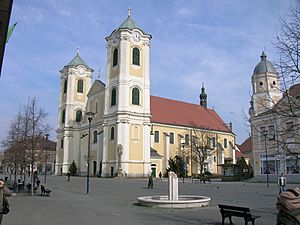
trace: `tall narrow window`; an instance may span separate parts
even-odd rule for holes
[[[113,140],[115,139],[115,128],[113,127],[111,127],[110,132],[110,139]]]
[[[77,110],[76,113],[76,122],[80,122],[82,118],[82,111],[81,110]]]
[[[172,131],[170,134],[170,144],[174,144],[174,133]]]
[[[64,95],[67,91],[67,79],[65,79],[64,82],[64,90],[63,88],[64,91]]]
[[[59,147],[63,148],[64,146],[64,139],[61,139],[61,146]]]
[[[140,63],[140,50],[136,47],[134,48],[133,49],[132,60],[132,64],[134,65],[138,65],[139,67]]]
[[[116,88],[113,88],[111,92],[111,106],[117,105],[116,104]]]
[[[270,125],[268,128],[269,132],[268,131],[269,137],[270,140],[275,140],[275,129],[274,125]]]
[[[77,92],[79,93],[83,93],[83,81],[82,80],[78,80],[77,85]]]
[[[189,145],[189,134],[185,134],[185,145]]]
[[[159,143],[159,131],[155,131],[154,134],[154,142]]]
[[[264,127],[260,127],[260,140],[262,143],[265,139],[264,134],[266,130],[266,127],[262,126]]]
[[[99,112],[98,111],[98,102],[95,102],[95,113]]]
[[[228,139],[224,138],[224,148],[227,148],[227,140]]]
[[[93,143],[97,143],[97,137],[98,133],[99,132],[95,131],[93,133]]]
[[[135,88],[132,89],[132,104],[135,105],[139,105],[139,97],[140,93],[139,95],[139,89],[135,87]]]
[[[211,139],[211,147],[214,147],[212,148],[216,147],[216,139],[217,138],[213,137]]]
[[[118,64],[118,49],[116,49],[118,48],[114,49],[113,54],[113,66],[119,65]]]
[[[61,122],[62,124],[65,123],[65,110],[62,111],[62,115]]]

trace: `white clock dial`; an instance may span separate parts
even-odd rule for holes
[[[79,68],[79,73],[82,75],[84,73],[84,69],[83,68]]]
[[[135,41],[139,41],[141,37],[139,33],[138,32],[134,32],[133,34],[133,38]]]

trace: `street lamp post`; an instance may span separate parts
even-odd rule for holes
[[[183,171],[184,173],[183,178],[183,182],[184,184],[184,180],[186,176],[186,165],[185,161],[184,152],[185,143],[180,144],[182,145],[182,149],[181,154],[183,162],[184,165],[182,166],[184,166]]]
[[[266,143],[268,132],[267,130],[264,130],[263,133],[265,145],[265,150],[266,166],[267,182],[267,187],[269,187],[269,178],[268,174],[269,176],[268,160],[267,144]]]
[[[48,147],[48,140],[49,134],[45,134],[46,142],[45,148],[46,148],[45,163],[45,170],[44,179],[44,183],[46,183],[46,181],[47,177],[46,179],[47,173],[47,163],[48,151],[47,153]]]
[[[88,130],[89,130],[88,133],[88,148],[87,165],[87,188],[86,193],[88,196],[89,192],[89,185],[90,169],[90,134],[91,126],[91,122],[95,113],[91,112],[87,112],[86,114],[88,117],[88,123],[89,121]]]

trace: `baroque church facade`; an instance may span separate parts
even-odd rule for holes
[[[188,175],[197,174],[200,166],[193,162],[192,130],[209,133],[211,154],[206,160],[205,169],[213,173],[221,173],[221,169],[218,165],[226,163],[235,163],[235,135],[230,127],[226,125],[219,115],[212,109],[207,109],[207,96],[203,87],[200,96],[200,105],[193,104],[150,95],[150,44],[152,36],[141,29],[132,19],[129,11],[127,19],[106,38],[107,44],[107,58],[106,79],[105,83],[98,79],[92,80],[93,71],[81,57],[78,51],[75,57],[60,72],[60,97],[58,109],[57,145],[56,150],[56,174],[66,174],[72,162],[76,163],[79,175],[86,175],[89,167],[91,175],[107,177],[115,176],[140,177],[147,177],[151,172],[153,176],[158,176],[159,172],[163,174],[169,166],[168,160],[185,152],[184,158]],[[87,166],[88,160],[91,164]]]
[[[300,139],[299,132],[299,124],[298,117],[300,110],[300,84],[292,85],[284,94],[281,90],[279,75],[271,62],[267,58],[266,54],[262,51],[261,60],[255,67],[252,77],[252,88],[253,92],[251,100],[251,105],[249,110],[251,129],[251,134],[252,156],[251,163],[254,169],[254,176],[259,180],[264,180],[269,179],[275,181],[282,172],[288,177],[288,182],[298,182],[300,170],[300,152],[298,144]]]

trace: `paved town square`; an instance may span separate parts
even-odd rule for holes
[[[48,177],[46,187],[52,190],[50,197],[41,197],[39,193],[35,196],[30,196],[23,193],[17,193],[17,195],[9,198],[11,212],[3,218],[3,224],[8,225],[24,224],[37,225],[51,225],[55,224],[64,225],[91,225],[100,224],[107,225],[164,224],[176,225],[193,224],[221,224],[221,216],[218,207],[219,203],[250,207],[253,214],[262,216],[256,220],[256,225],[262,225],[275,224],[276,218],[276,201],[278,194],[278,185],[272,182],[268,188],[265,183],[231,182],[224,182],[214,181],[210,184],[197,183],[193,183],[188,179],[186,179],[184,185],[180,179],[179,184],[179,194],[200,195],[211,197],[211,202],[209,207],[194,209],[166,209],[150,208],[138,206],[136,198],[140,196],[155,195],[168,195],[168,184],[167,179],[159,180],[154,179],[154,189],[147,189],[147,179],[96,178],[90,178],[90,195],[86,195],[86,177],[72,177],[69,183],[66,176],[52,176]],[[234,217],[232,221],[236,224],[244,224],[243,219]],[[288,187],[300,186],[298,184],[289,184]]]

